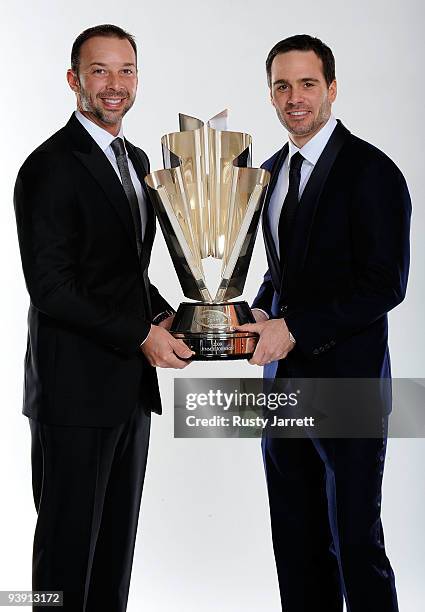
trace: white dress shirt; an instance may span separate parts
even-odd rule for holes
[[[121,183],[122,182],[116,158],[111,146],[112,141],[119,137],[123,139],[125,145],[122,124],[118,135],[114,136],[96,124],[85,117],[82,113],[77,110],[75,116],[95,141],[104,153],[114,169]],[[131,179],[136,193],[140,211],[142,232],[142,240],[144,236],[147,222],[147,210],[145,198],[142,186],[132,163],[127,154],[127,158]]]
[[[336,120],[332,114],[327,122],[316,135],[307,142],[303,147],[299,148],[289,139],[289,151],[280,171],[275,187],[271,196],[268,211],[268,218],[272,235],[276,248],[277,253],[280,254],[278,232],[280,215],[285,198],[288,190],[289,182],[289,166],[290,160],[295,153],[299,152],[304,158],[301,168],[301,175],[299,191],[299,197],[300,199],[313,169],[325,147],[337,124]]]

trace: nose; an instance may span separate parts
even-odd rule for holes
[[[291,105],[296,105],[302,103],[304,100],[304,91],[302,88],[296,87],[292,87],[290,91],[290,94],[287,102]]]
[[[111,70],[108,74],[107,86],[110,90],[111,89],[117,90],[121,88],[120,76],[119,73]]]

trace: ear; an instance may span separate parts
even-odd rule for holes
[[[68,83],[70,87],[75,93],[79,93],[80,89],[80,86],[77,74],[71,69],[68,69],[66,75]]]
[[[269,98],[271,103],[275,108],[275,103],[273,97],[272,89],[270,86],[269,91]]]
[[[335,100],[337,95],[337,83],[335,79],[334,79],[330,85],[329,84],[328,93],[329,100],[332,104]]]

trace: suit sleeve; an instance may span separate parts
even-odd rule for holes
[[[175,311],[172,307],[159,292],[157,288],[149,282],[150,299],[152,310],[152,319],[163,313],[167,311],[174,313]]]
[[[288,327],[295,337],[299,350],[314,357],[337,345],[354,334],[359,333],[400,303],[404,298],[407,285],[409,262],[409,234],[411,211],[410,197],[404,177],[391,161],[386,158],[363,170],[352,195],[351,206],[351,239],[354,256],[351,286],[346,292],[322,303],[295,309],[289,309],[285,317]]]
[[[54,157],[47,153],[39,152],[30,156],[19,172],[15,186],[14,199],[18,233],[23,269],[27,287],[33,306],[50,317],[62,322],[102,344],[128,354],[138,351],[139,346],[149,333],[150,323],[141,317],[121,312],[106,300],[91,295],[79,280],[78,247],[78,217],[75,205],[74,191],[70,180]]]
[[[274,292],[274,288],[272,282],[271,275],[268,269],[264,276],[263,281],[257,294],[252,304],[251,309],[258,308],[262,310],[268,314],[269,318],[272,318],[272,303]]]

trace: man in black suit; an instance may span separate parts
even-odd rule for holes
[[[251,363],[265,366],[265,378],[353,379],[364,378],[382,382],[391,378],[387,336],[387,313],[405,298],[409,260],[409,229],[411,206],[405,180],[396,165],[382,152],[351,134],[330,112],[336,96],[335,63],[331,50],[318,39],[302,34],[279,42],[270,52],[266,64],[271,100],[281,122],[289,133],[289,141],[263,165],[272,174],[263,214],[263,230],[269,268],[253,305],[256,323],[245,327],[261,334]],[[382,476],[385,454],[387,418],[392,404],[388,393],[383,393],[376,408],[382,430],[376,437],[326,438],[280,439],[264,436],[263,453],[269,496],[273,541],[283,609],[287,612],[342,612],[344,598],[349,612],[396,612],[398,608],[393,570],[385,552],[380,513]],[[337,406],[343,416],[347,404],[348,398]],[[357,403],[358,411],[371,408]]]
[[[29,417],[32,437],[33,494],[38,515],[33,553],[33,589],[64,591],[64,610],[95,612],[120,612],[126,609],[138,515],[147,456],[151,410],[160,413],[161,409],[155,366],[183,368],[192,352],[168,332],[173,311],[148,278],[148,268],[155,229],[154,213],[143,182],[150,166],[145,153],[123,138],[122,119],[134,102],[137,85],[137,53],[134,38],[117,26],[103,25],[85,30],[74,42],[67,79],[77,98],[77,109],[66,125],[29,155],[19,172],[15,190],[15,208],[24,275],[31,300],[28,319],[29,330],[25,367],[24,414]]]

